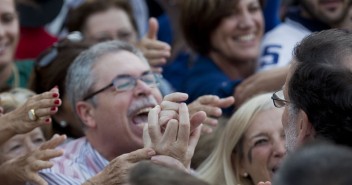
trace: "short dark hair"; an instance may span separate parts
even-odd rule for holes
[[[53,46],[42,53],[36,60],[36,64],[33,71],[29,85],[29,89],[30,89],[39,94],[44,92],[49,91],[55,86],[59,88],[61,98],[64,98],[66,90],[65,85],[65,79],[67,71],[69,67],[76,57],[83,51],[89,48],[93,43],[86,41],[72,42],[66,39],[61,41],[55,46]],[[50,61],[45,65],[40,64],[43,58],[53,53],[57,55]]]
[[[209,54],[210,50],[212,49],[211,40],[211,35],[220,24],[223,19],[228,16],[231,15],[238,0],[187,0],[182,2],[180,21],[180,25],[185,39],[190,47],[196,52],[205,55]]]
[[[66,24],[67,27],[69,32],[78,31],[83,31],[85,25],[87,20],[91,15],[96,13],[103,12],[112,8],[118,8],[126,12],[127,15],[130,20],[131,23],[136,32],[138,32],[138,30],[136,22],[133,15],[133,11],[131,6],[129,2],[129,0],[89,0],[91,1],[86,1],[75,9],[70,10],[67,17],[68,17]]]
[[[329,30],[313,34],[304,39],[295,49],[294,56],[296,60],[294,65],[295,69],[288,84],[288,94],[290,102],[295,108],[303,110],[307,115],[315,131],[316,137],[322,137],[328,139],[337,143],[352,146],[352,70],[345,66],[349,65],[347,59],[352,56],[352,34],[348,32],[340,30]]]
[[[323,184],[326,185],[348,185],[352,184],[352,176],[350,175],[352,168],[352,150],[348,147],[334,145],[323,142],[324,143],[316,143],[307,145],[295,152],[290,154],[284,161],[281,167],[275,175],[273,181],[273,185],[319,185]]]

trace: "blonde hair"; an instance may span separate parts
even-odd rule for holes
[[[35,95],[35,93],[27,89],[21,88],[14,88],[9,91],[1,93],[0,94],[0,106],[4,109],[4,113],[7,113],[14,110],[15,109],[26,102],[28,98],[34,95]]]
[[[245,133],[247,129],[251,126],[253,118],[260,112],[266,110],[270,109],[274,107],[271,97],[272,93],[267,93],[265,94],[259,95],[251,99],[241,106],[232,116],[228,122],[219,139],[217,144],[214,149],[210,155],[200,166],[197,170],[198,177],[202,179],[211,184],[222,185],[235,185],[239,184],[244,185],[254,185],[250,178],[245,178],[240,176],[239,168],[239,164],[243,154],[242,151],[241,140]],[[236,165],[232,166],[232,155],[235,155],[235,164]],[[236,153],[233,151],[236,150]]]

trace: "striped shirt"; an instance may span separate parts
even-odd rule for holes
[[[94,149],[92,147],[85,137],[68,142],[61,147],[64,151],[64,155],[60,157],[51,160],[55,165],[51,168],[40,171],[39,174],[47,181],[49,185],[77,185],[81,184],[103,170],[107,166],[109,162]]]

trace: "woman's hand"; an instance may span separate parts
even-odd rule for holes
[[[198,98],[188,105],[191,116],[200,111],[204,111],[205,112],[207,117],[203,123],[202,133],[208,133],[212,132],[215,127],[217,126],[218,122],[218,118],[222,116],[222,112],[221,108],[226,108],[234,104],[235,99],[231,96],[226,98],[219,98],[218,96],[214,95],[203,95]]]
[[[1,119],[10,123],[15,134],[21,134],[26,133],[30,131],[39,126],[52,123],[50,116],[54,114],[58,111],[58,106],[60,106],[62,102],[59,97],[60,95],[57,88],[53,88],[51,91],[36,95],[33,96],[28,99],[25,104],[14,110],[4,115]],[[31,119],[29,114],[33,114],[32,115],[34,119]],[[30,113],[32,109],[34,111]]]
[[[29,132],[35,128],[44,125],[50,124],[51,120],[50,116],[54,114],[58,111],[58,106],[60,106],[62,102],[59,97],[60,95],[57,88],[54,88],[48,92],[45,92],[41,94],[30,97],[23,105],[12,111],[8,113],[1,116],[0,119],[0,145],[2,144],[12,137],[17,134],[23,134]]]

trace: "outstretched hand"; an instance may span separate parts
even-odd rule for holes
[[[284,85],[289,68],[288,66],[284,66],[286,67],[282,67],[269,70],[265,71],[259,72],[249,77],[236,87],[234,94],[236,101],[236,107],[238,107],[246,101],[252,97],[261,93],[275,91],[280,89]]]
[[[144,148],[125,154],[121,155],[112,160],[104,169],[104,170],[81,185],[101,184],[108,185],[121,185],[126,183],[128,178],[128,175],[131,169],[140,161],[144,160],[148,160],[153,156],[155,155],[155,151],[153,149],[149,148]]]
[[[23,105],[12,111],[2,116],[0,120],[1,124],[4,123],[11,123],[8,128],[8,132],[0,134],[0,144],[6,141],[13,136],[17,134],[23,134],[29,132],[37,127],[51,123],[51,119],[50,116],[54,114],[58,111],[58,106],[60,106],[62,102],[60,98],[59,99],[60,94],[59,93],[58,88],[54,88],[47,92],[30,97]],[[35,119],[31,119],[29,114],[32,109],[33,113]]]
[[[235,99],[231,96],[226,98],[219,98],[218,96],[214,95],[203,95],[188,105],[190,112],[191,115],[195,114],[196,112],[203,111],[206,113],[206,118],[203,123],[202,133],[208,133],[212,132],[215,127],[217,126],[218,122],[218,118],[221,117],[222,113],[222,108],[226,108],[234,104]]]
[[[164,131],[169,120],[174,119],[178,119],[179,115],[178,112],[180,103],[186,101],[188,98],[188,94],[184,93],[175,92],[165,96],[163,100],[160,105],[161,109],[161,110],[159,118],[159,123]],[[197,110],[193,107],[189,107],[190,125],[190,129],[191,133],[200,125],[204,122],[207,117],[205,116],[207,116],[205,112],[199,109]]]
[[[55,134],[50,140],[44,143],[37,149],[23,156],[12,159],[3,163],[0,167],[0,175],[2,182],[9,185],[16,184],[22,184],[26,182],[30,182],[34,183],[38,185],[47,185],[47,183],[38,173],[40,170],[53,167],[53,163],[49,161],[50,159],[61,156],[63,153],[63,151],[59,149],[54,149],[65,141],[66,137],[65,135],[60,136]]]

